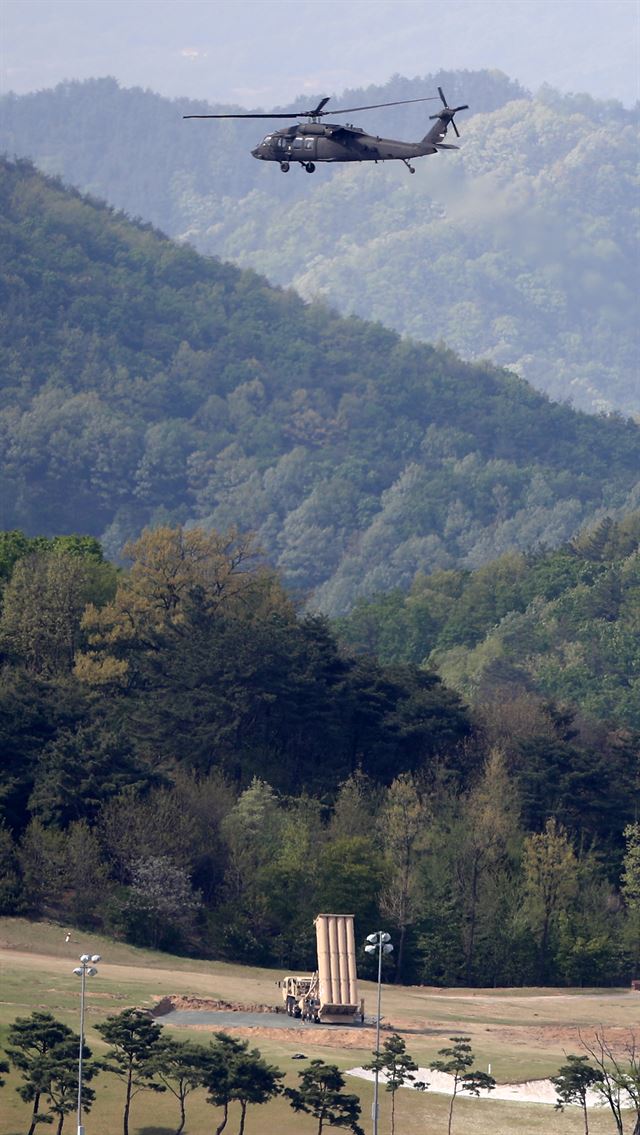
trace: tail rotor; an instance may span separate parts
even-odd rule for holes
[[[439,119],[443,122],[446,132],[446,127],[451,124],[457,137],[461,137],[454,120],[455,113],[469,108],[468,104],[462,105],[454,108],[450,108],[447,103],[445,96],[441,87],[438,87],[438,92],[443,105],[443,110],[437,114],[430,116],[430,119]]]

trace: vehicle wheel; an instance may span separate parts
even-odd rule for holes
[[[312,162],[308,162],[305,167],[306,171],[309,173],[313,173],[315,170],[315,164]]]
[[[289,172],[290,166],[289,162],[283,161],[285,162],[280,163],[280,168],[283,173]]]

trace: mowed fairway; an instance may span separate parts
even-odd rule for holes
[[[18,1016],[27,1016],[35,1009],[46,1009],[77,1031],[79,1023],[79,981],[71,972],[81,952],[101,953],[100,973],[87,984],[86,1015],[87,1040],[96,1055],[105,1052],[94,1024],[128,1006],[150,1007],[165,995],[176,994],[248,1004],[278,1004],[280,971],[189,960],[138,949],[73,930],[68,944],[63,926],[0,918],[0,1044],[5,1044],[8,1026]],[[419,1065],[427,1066],[452,1034],[470,1035],[478,1069],[491,1071],[500,1084],[553,1076],[569,1052],[581,1053],[578,1029],[586,1036],[602,1026],[614,1037],[640,1024],[640,994],[622,990],[444,990],[384,986],[382,1008],[385,1024],[403,1035],[409,1051]],[[297,1051],[338,1065],[343,1071],[368,1062],[375,1042],[374,1027],[349,1030],[255,1029],[236,1030],[286,1073],[286,1083],[294,1085],[303,1062],[291,1061]],[[574,1108],[559,1114],[550,1106],[461,1099],[455,1103],[455,1135],[577,1135],[585,1130],[580,1112]],[[402,1089],[396,1096],[396,1135],[439,1135],[447,1130],[448,1098],[431,1092],[420,1094]],[[178,1124],[178,1107],[173,1097],[146,1092],[136,1096],[132,1109],[130,1135],[172,1135]],[[317,1120],[293,1112],[285,1101],[279,1100],[248,1111],[246,1134],[310,1135],[317,1130]],[[118,1135],[122,1128],[123,1087],[114,1076],[102,1075],[94,1082],[98,1099],[86,1121],[86,1135]],[[12,1072],[0,1096],[0,1135],[23,1135],[27,1128],[29,1110],[14,1090],[19,1078]],[[205,1102],[205,1092],[196,1092],[188,1101],[186,1135],[212,1135],[221,1114]],[[373,1085],[348,1076],[346,1089],[359,1095],[363,1106],[362,1125],[369,1135]],[[209,1043],[210,1029],[171,1028],[170,1016],[160,1020],[173,1035]],[[590,1114],[590,1135],[605,1135],[613,1130],[608,1113],[595,1111]],[[389,1095],[382,1093],[380,1135],[389,1132]],[[375,986],[362,982],[368,1015],[375,1009]],[[236,1135],[240,1116],[233,1109],[226,1133]],[[75,1132],[74,1113],[67,1118],[64,1132]]]

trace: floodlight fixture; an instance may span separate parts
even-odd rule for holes
[[[367,944],[364,948],[366,953],[371,954],[378,952],[377,1008],[376,1025],[376,1063],[374,1073],[374,1098],[372,1110],[373,1126],[373,1135],[378,1135],[379,1099],[379,1074],[381,1001],[382,956],[393,952],[393,946],[390,941],[390,933],[381,930],[367,936],[366,940]]]
[[[84,1035],[85,989],[87,975],[91,977],[96,975],[98,971],[94,964],[102,959],[98,954],[90,955],[85,953],[80,956],[81,965],[73,969],[73,973],[81,979],[80,1014],[80,1031],[78,1065],[77,1126],[77,1135],[85,1135],[82,1120],[82,1083],[83,1061]]]

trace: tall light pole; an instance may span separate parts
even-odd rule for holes
[[[381,1002],[382,954],[390,954],[393,950],[393,946],[390,941],[390,935],[384,931],[378,931],[367,936],[365,950],[369,954],[373,954],[378,951],[377,1009],[376,1020],[376,1049],[375,1054],[376,1060],[374,1077],[374,1097],[372,1113],[373,1121],[373,1135],[378,1135],[378,1122],[379,1072],[380,1042]]]
[[[84,954],[79,957],[81,965],[73,969],[73,973],[81,978],[80,1019],[80,1033],[78,1067],[77,1125],[77,1135],[85,1135],[82,1120],[82,1083],[84,1036],[84,1011],[86,978],[96,975],[98,971],[93,963],[101,961],[100,955],[92,955]]]

